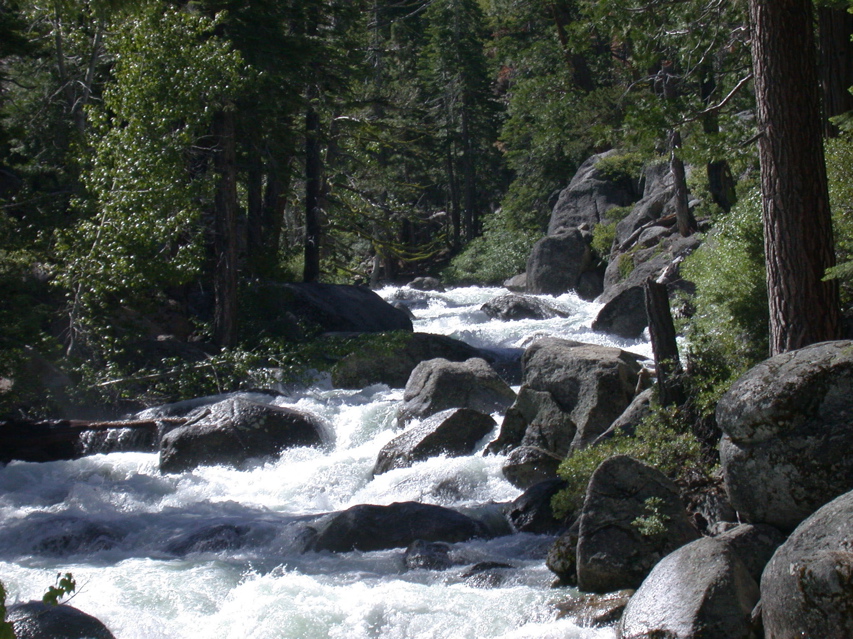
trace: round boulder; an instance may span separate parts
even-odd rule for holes
[[[853,637],[853,492],[848,492],[825,505],[798,526],[783,545],[779,547],[765,569],[761,578],[762,618],[766,637],[777,639],[791,639],[803,637],[820,637],[838,639]]]
[[[740,378],[720,400],[717,407],[717,421],[724,434],[720,447],[721,462],[725,485],[733,507],[744,520],[753,523],[766,523],[788,532],[829,500],[853,489],[853,457],[848,453],[853,447],[853,341],[837,341],[817,344],[773,357],[757,365]]]
[[[189,414],[187,423],[171,430],[162,437],[160,443],[160,472],[182,472],[200,465],[212,465],[217,464],[238,465],[250,459],[276,457],[283,449],[301,446],[320,446],[328,443],[330,430],[320,418],[296,410],[259,403],[235,397],[197,410]]]
[[[473,452],[478,442],[491,432],[497,424],[491,416],[467,408],[457,408],[440,412],[392,440],[380,450],[373,474],[378,475],[393,469],[407,467],[418,461],[441,455],[446,455],[451,457],[469,455]]]
[[[602,593],[629,588],[637,588],[661,558],[699,536],[689,520],[675,484],[659,471],[628,456],[619,455],[602,462],[591,477],[580,518],[577,552],[578,588],[584,591]]]
[[[405,387],[403,402],[398,414],[398,421],[402,424],[416,417],[427,417],[450,408],[467,408],[487,414],[498,411],[502,411],[512,404],[516,394],[497,374],[486,361],[480,358],[473,358],[463,362],[451,362],[443,358],[437,358],[420,363],[413,371]]]
[[[68,605],[49,605],[39,601],[32,601],[13,605],[8,608],[7,619],[13,626],[17,639],[115,639],[114,636],[102,622],[96,618]]]
[[[759,598],[758,586],[737,554],[723,541],[705,537],[683,546],[667,556],[657,564],[628,603],[621,621],[620,639],[644,639],[650,637],[671,637],[675,639],[691,639],[697,637],[708,639],[751,639],[751,613]]]

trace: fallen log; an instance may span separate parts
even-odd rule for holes
[[[144,420],[94,421],[80,420],[37,420],[13,419],[0,421],[0,462],[6,463],[13,460],[40,462],[77,459],[88,454],[83,444],[82,437],[86,433],[124,429],[140,429],[148,431],[156,438],[159,430],[164,424],[180,425],[186,422],[186,418],[160,418],[162,419]]]

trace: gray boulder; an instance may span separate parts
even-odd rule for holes
[[[628,589],[602,595],[594,594],[587,594],[575,595],[562,602],[557,603],[558,618],[572,618],[579,626],[597,628],[613,626],[619,622],[630,599],[635,594],[633,590]]]
[[[381,347],[359,350],[348,355],[335,365],[332,371],[332,383],[337,388],[360,389],[373,384],[383,383],[393,388],[404,388],[413,370],[423,361],[438,358],[460,362],[476,357],[482,357],[482,353],[477,349],[461,341],[447,336],[424,333],[414,333],[396,332]]]
[[[411,502],[402,502],[385,506],[375,505],[358,505],[341,512],[331,514],[322,518],[311,526],[315,533],[305,549],[316,551],[348,552],[353,550],[370,551],[410,546],[415,540],[454,543],[487,536],[486,528],[482,523],[458,512],[438,506]]]
[[[483,305],[480,309],[491,318],[506,321],[528,319],[539,320],[555,318],[564,318],[570,315],[566,312],[556,308],[537,298],[513,294],[508,294],[493,299]]]
[[[491,432],[497,424],[491,416],[466,408],[457,408],[443,411],[434,415],[392,440],[380,450],[373,474],[378,475],[393,469],[407,467],[418,461],[439,455],[460,456],[472,454],[478,442]]]
[[[756,583],[760,583],[762,573],[775,552],[785,540],[785,536],[779,531],[771,526],[760,524],[756,525],[740,524],[716,536],[715,539],[725,543],[734,551],[741,560]]]
[[[503,475],[511,484],[521,489],[526,489],[538,483],[556,478],[558,468],[563,458],[547,450],[531,446],[521,446],[511,451],[502,468]]]
[[[524,385],[535,391],[548,393],[560,410],[568,416],[567,420],[551,420],[558,429],[573,423],[576,429],[569,446],[570,450],[580,449],[590,444],[616,420],[633,400],[640,370],[639,357],[617,348],[582,344],[556,338],[546,338],[537,341],[526,350],[522,360]],[[539,445],[555,442],[553,451],[564,456],[568,451],[562,448],[567,437],[560,438],[557,433],[545,435],[547,425],[544,421],[537,427]]]
[[[580,519],[577,552],[578,588],[584,591],[604,593],[627,588],[637,588],[661,558],[699,536],[689,520],[675,485],[659,471],[627,456],[617,456],[604,461],[594,472],[588,486]],[[651,521],[652,525],[643,528],[641,520]]]
[[[505,288],[513,292],[519,293],[523,293],[527,291],[527,277],[526,273],[522,273],[506,280],[503,284]]]
[[[270,281],[259,281],[247,288],[242,301],[246,319],[244,333],[250,340],[266,336],[296,339],[306,335],[327,332],[381,332],[398,330],[413,331],[410,319],[404,312],[392,306],[374,292],[365,287],[315,283],[285,283]]]
[[[598,314],[591,327],[594,331],[612,334],[631,339],[638,338],[649,324],[645,306],[645,295],[643,286],[635,286],[621,287],[616,295],[607,301]]]
[[[196,410],[189,415],[187,423],[164,434],[160,441],[160,471],[168,473],[185,471],[200,465],[226,464],[239,465],[250,459],[275,457],[287,448],[302,446],[321,446],[329,442],[331,430],[320,418],[296,410],[254,402],[244,398],[235,397]]]
[[[725,485],[733,507],[747,522],[768,524],[788,532],[830,499],[853,489],[853,457],[849,453],[853,445],[853,341],[839,341],[817,344],[771,358],[753,368],[737,381],[717,404],[717,421],[724,434],[720,447],[721,462]]]
[[[607,220],[607,213],[611,208],[628,206],[638,198],[637,181],[624,176],[611,177],[596,167],[601,159],[618,155],[618,151],[612,150],[589,157],[579,168],[567,188],[562,191],[552,211],[547,234],[554,235],[563,229],[577,227],[587,223],[590,227]]]
[[[407,548],[404,554],[403,561],[404,565],[407,570],[425,569],[426,570],[445,570],[454,565],[454,561],[450,556],[451,546],[443,542],[429,542],[419,539],[411,543]]]
[[[571,417],[548,391],[538,391],[525,384],[521,386],[513,405],[506,411],[498,438],[489,444],[488,451],[494,453],[508,452],[518,446],[527,445],[539,447],[564,457],[568,454],[575,436],[577,428]]]
[[[561,230],[559,234],[546,236],[535,243],[531,251],[527,264],[527,292],[541,294],[560,295],[576,288],[580,277],[592,264],[591,235],[575,228]]]
[[[628,603],[620,624],[620,639],[646,639],[650,637],[665,637],[673,639],[752,639],[751,613],[759,598],[758,586],[739,557],[724,541],[705,537],[683,546],[667,556],[657,564]]]
[[[100,620],[69,605],[48,605],[38,600],[9,606],[6,619],[13,625],[16,639],[115,639],[114,636]]]
[[[442,358],[438,358],[422,362],[414,369],[406,385],[402,405],[398,413],[398,421],[403,424],[415,417],[427,417],[450,408],[468,408],[487,414],[505,410],[515,400],[515,393],[497,374],[486,361],[480,358],[473,358],[463,362],[451,362]]]
[[[606,431],[595,440],[594,444],[598,444],[611,438],[618,433],[630,436],[634,435],[638,426],[651,414],[653,393],[653,388],[649,388],[636,395],[629,405],[623,412],[611,425]]]
[[[566,521],[555,517],[551,504],[552,498],[567,485],[563,479],[551,479],[534,484],[526,489],[524,493],[514,500],[507,511],[507,516],[515,532],[526,532],[536,534],[556,534],[566,527]]]
[[[414,278],[408,285],[408,287],[416,290],[425,291],[438,291],[440,292],[445,290],[439,279],[434,277],[426,276]]]
[[[766,637],[777,639],[791,639],[803,637],[819,637],[829,639],[845,639],[853,636],[853,492],[848,492],[825,505],[798,526],[783,545],[776,552],[765,569],[761,579],[762,617]]]

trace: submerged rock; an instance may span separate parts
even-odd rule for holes
[[[505,321],[529,319],[538,320],[569,317],[568,313],[552,306],[537,298],[513,294],[508,294],[493,299],[483,305],[481,309],[488,317]]]
[[[413,502],[401,502],[385,506],[368,504],[354,506],[344,511],[328,515],[310,526],[316,533],[306,546],[306,550],[320,551],[345,552],[356,550],[369,551],[405,547],[417,540],[453,543],[486,536],[486,529],[483,524],[456,511],[438,506]]]

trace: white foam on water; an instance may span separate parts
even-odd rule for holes
[[[359,504],[386,504],[412,500],[471,512],[514,499],[520,492],[502,477],[503,456],[482,456],[487,437],[472,456],[436,457],[373,477],[372,472],[380,448],[400,433],[395,420],[403,390],[378,385],[358,391],[334,390],[322,384],[267,400],[319,415],[332,427],[334,439],[326,449],[298,448],[285,451],[278,459],[240,469],[213,465],[178,474],[160,475],[156,453],[116,453],[43,464],[12,462],[0,469],[0,578],[9,590],[9,601],[39,599],[58,573],[73,572],[80,589],[70,603],[104,621],[118,639],[274,638],[457,639],[612,639],[614,631],[580,628],[568,619],[556,620],[554,600],[571,596],[571,591],[550,589],[552,576],[543,564],[550,537],[518,535],[452,545],[452,554],[460,564],[446,571],[403,570],[402,549],[365,553],[303,553],[298,534],[301,519]],[[573,315],[560,320],[505,322],[491,321],[478,309],[504,289],[468,288],[428,294],[416,312],[415,330],[453,336],[479,347],[521,349],[538,337],[553,336],[625,348],[650,357],[646,340],[618,340],[589,330],[598,308],[570,294],[545,300]],[[494,588],[475,587],[465,580],[464,568],[481,561],[501,561],[513,566],[506,583]],[[188,538],[216,530],[210,546],[184,552]],[[395,291],[386,288],[381,294],[390,299]]]

